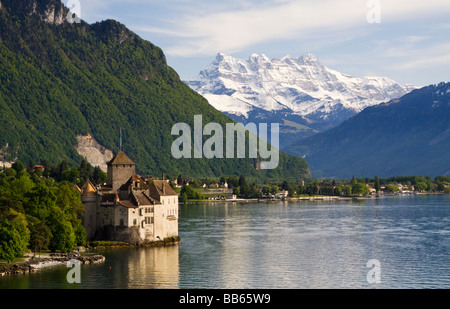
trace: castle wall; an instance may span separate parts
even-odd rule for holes
[[[160,200],[162,205],[155,205],[154,219],[155,225],[154,223],[155,237],[159,236],[161,240],[168,237],[178,236],[178,196],[161,196]]]
[[[154,229],[154,205],[144,205],[140,207],[139,208],[139,219],[138,217],[139,224],[140,236],[141,240],[145,242],[148,241],[153,241],[155,240]]]

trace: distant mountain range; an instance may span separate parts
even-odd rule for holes
[[[249,58],[244,60],[220,53],[210,65],[201,71],[198,77],[185,81],[189,86],[207,99],[212,106],[234,119],[244,123],[253,122],[280,123],[280,146],[284,147],[300,139],[336,126],[367,107],[401,97],[416,88],[410,85],[402,85],[390,79],[383,77],[352,77],[328,68],[321,63],[316,56],[310,54],[296,58],[288,56],[281,59],[270,59],[264,55],[253,54]]]
[[[209,105],[205,99],[182,82],[176,72],[168,66],[163,51],[151,43],[142,39],[123,25],[113,20],[107,20],[90,25],[83,21],[71,23],[67,22],[68,9],[58,0],[0,0],[0,164],[18,159],[27,164],[32,163],[39,164],[43,159],[53,164],[66,160],[71,165],[79,164],[85,155],[96,162],[119,151],[119,131],[123,132],[123,149],[137,164],[137,169],[141,174],[159,176],[163,173],[173,177],[180,175],[198,178],[243,175],[257,179],[271,178],[284,179],[309,177],[308,165],[303,159],[281,153],[278,168],[271,170],[257,170],[257,159],[175,159],[171,154],[171,146],[175,138],[171,133],[172,126],[177,123],[186,123],[194,128],[194,115],[202,115],[204,124],[214,122],[224,126],[233,121]]]
[[[445,175],[450,175],[450,83],[441,83],[415,90],[400,98],[376,106],[368,107],[360,113],[349,119],[337,127],[298,142],[284,149],[288,153],[304,157],[309,164],[313,177],[328,177],[349,178],[353,176],[360,177],[373,177],[377,175],[381,177],[416,175],[430,176]]]

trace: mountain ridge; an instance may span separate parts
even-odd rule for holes
[[[190,87],[205,97],[213,107],[237,121],[252,122],[272,122],[273,118],[280,121],[287,120],[304,126],[309,135],[331,128],[359,112],[366,107],[378,104],[401,96],[416,88],[410,85],[402,85],[386,77],[355,77],[330,69],[321,63],[315,55],[311,54],[303,55],[296,58],[289,56],[270,59],[264,55],[253,54],[247,59],[238,59],[220,52],[211,64],[199,72],[198,77],[185,81]],[[288,135],[285,140],[294,140],[296,136]],[[296,139],[305,137],[300,131]],[[282,130],[290,130],[287,125]]]
[[[367,108],[336,127],[300,141],[282,150],[303,157],[308,161],[314,177],[350,178],[355,175],[359,177],[372,177],[376,175],[383,177],[420,175],[427,176],[450,175],[450,117],[450,83],[443,82],[414,90],[398,99]]]

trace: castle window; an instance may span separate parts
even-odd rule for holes
[[[124,224],[124,219],[120,219],[120,226],[123,226]]]
[[[135,218],[133,221],[133,225],[137,226],[135,225],[137,225],[137,220]]]

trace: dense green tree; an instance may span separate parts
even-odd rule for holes
[[[86,179],[88,178],[83,178],[80,176],[80,172],[79,169],[75,168],[69,168],[65,170],[64,170],[61,175],[60,177],[60,181],[67,181],[73,183],[80,183],[78,184],[84,183],[84,181],[80,179]]]
[[[13,163],[11,167],[18,173],[24,170],[25,170],[25,166],[21,161],[17,161]]]
[[[41,220],[45,220],[48,216],[55,205],[56,201],[56,197],[52,190],[43,183],[39,183],[34,187],[26,193],[24,195],[26,199],[24,203],[24,207],[27,214],[35,217]]]
[[[381,190],[381,188],[380,181],[378,176],[375,176],[375,180],[374,187],[377,193]]]
[[[239,180],[237,176],[230,176],[229,178],[228,176],[227,182],[229,186],[229,188],[234,188],[239,186]]]
[[[342,191],[345,196],[351,196],[352,194],[352,186],[348,185],[344,185],[342,188]]]
[[[52,234],[52,237],[50,242],[49,249],[55,252],[68,252],[72,251],[75,245],[76,237],[74,230],[70,222],[66,220],[63,211],[57,207],[54,207],[48,220],[48,225]]]
[[[84,210],[84,206],[81,202],[80,195],[77,191],[73,190],[73,188],[71,184],[67,182],[61,182],[56,185],[53,189],[56,199],[55,203],[57,207],[63,211],[65,218],[71,223],[73,227],[77,227],[81,222],[80,218],[83,214]]]
[[[361,183],[355,183],[352,187],[352,194],[359,195],[367,195],[370,191],[368,187],[365,184]]]
[[[386,188],[387,191],[390,192],[396,192],[400,190],[398,187],[398,186],[392,184],[388,184]]]
[[[77,225],[74,231],[75,237],[75,245],[80,246],[85,246],[87,242],[87,234],[85,229],[83,225],[79,224],[80,225]]]
[[[180,196],[180,202],[182,203],[186,203],[188,201],[188,197],[186,192],[183,192]]]
[[[262,194],[266,195],[270,195],[271,191],[271,187],[268,185],[264,185],[262,188]]]
[[[21,197],[28,193],[35,185],[30,176],[28,173],[26,173],[17,178],[14,178],[10,183],[11,193],[12,195],[17,197]]]
[[[26,250],[30,237],[30,233],[27,227],[27,222],[24,214],[17,212],[13,209],[9,209],[0,219],[0,259],[3,259],[9,262],[13,261],[15,258],[23,256]]]
[[[29,227],[30,233],[30,244],[33,251],[35,255],[43,249],[48,249],[52,235],[50,230],[47,226],[44,221],[40,221],[34,217],[28,216]]]
[[[244,175],[240,175],[238,184],[241,188],[242,187],[247,185],[247,183],[246,179]]]
[[[428,187],[426,183],[424,182],[418,182],[417,184],[416,182],[415,189],[417,191],[425,191],[427,188]]]
[[[103,172],[99,166],[96,166],[93,171],[93,173],[92,180],[94,184],[101,184],[106,183],[107,179],[107,173]]]
[[[84,181],[88,179],[93,179],[93,169],[90,163],[85,159],[83,159],[80,164],[79,169],[78,168],[79,173],[78,177],[80,177]]]
[[[437,185],[437,191],[444,192],[445,190],[445,186],[444,184],[439,182]]]

